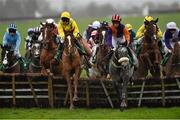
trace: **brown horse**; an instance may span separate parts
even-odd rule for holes
[[[162,75],[160,64],[162,57],[158,46],[157,35],[158,29],[156,24],[158,20],[157,18],[157,20],[149,22],[146,26],[146,30],[144,34],[143,41],[142,39],[141,51],[138,59],[140,64],[138,70],[136,72],[136,77],[148,77],[146,76],[150,74],[154,77],[158,77]]]
[[[11,46],[6,45],[8,46],[2,46],[1,44],[2,52],[1,54],[2,62],[3,67],[4,65],[3,69],[4,67],[3,72],[6,73],[18,73],[22,72],[20,70],[20,64],[18,60],[14,54],[14,50],[11,49]]]
[[[105,78],[108,77],[109,79],[109,63],[111,55],[110,54],[111,49],[110,48],[107,43],[107,36],[106,36],[107,34],[107,30],[104,28],[100,28],[98,32],[99,34],[99,47],[97,49],[97,60],[96,65],[97,63],[97,68],[99,71],[101,75],[101,77]]]
[[[176,41],[178,42],[175,42],[174,47],[172,54],[169,59],[165,67],[164,66],[165,74],[165,75],[169,77],[173,77],[177,75],[180,75],[180,42]]]
[[[76,47],[75,46],[76,39],[74,37],[72,33],[66,33],[65,36],[64,44],[64,48],[62,56],[62,74],[65,78],[67,81],[68,88],[68,92],[70,96],[70,109],[73,109],[74,107],[74,102],[78,100],[77,92],[78,92],[77,88],[78,84],[78,80],[80,76],[81,68],[81,60],[80,55]],[[73,89],[74,87],[74,91]]]
[[[59,74],[57,72],[59,68],[55,68],[55,65],[52,64],[51,61],[54,57],[56,54],[58,47],[58,45],[55,40],[56,40],[56,36],[53,31],[53,29],[46,24],[45,25],[41,24],[43,25],[42,32],[43,39],[43,43],[42,43],[43,45],[40,56],[40,62],[42,66],[42,73],[46,73],[46,69],[50,69],[51,72],[55,74]]]

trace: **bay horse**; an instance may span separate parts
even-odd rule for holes
[[[114,86],[115,89],[117,94],[120,105],[120,110],[122,111],[127,107],[126,100],[126,95],[127,87],[128,83],[132,77],[134,70],[134,66],[131,65],[130,60],[128,54],[128,48],[122,45],[118,44],[117,48],[114,52],[110,61],[109,68],[109,69],[112,79]]]
[[[8,45],[4,46],[0,45],[2,49],[1,57],[3,66],[4,66],[3,72],[6,73],[20,73],[21,71],[21,67],[19,61],[14,54],[14,50],[12,50],[11,46]]]
[[[174,45],[174,47],[172,53],[172,54],[169,59],[165,67],[164,68],[165,75],[169,77],[173,77],[177,75],[180,75],[180,41],[178,40],[177,40]]]
[[[38,41],[34,41],[33,40],[32,45],[30,52],[31,56],[30,60],[31,58],[29,66],[29,71],[33,73],[41,73],[42,65],[41,67],[40,60],[40,55],[41,51],[42,43]]]
[[[65,78],[67,82],[68,88],[68,92],[70,96],[70,109],[73,109],[75,107],[74,104],[75,101],[78,101],[78,95],[77,97],[78,89],[78,80],[80,76],[81,68],[81,60],[80,55],[75,45],[76,40],[73,34],[71,33],[66,33],[65,36],[64,44],[64,48],[62,56],[62,74]]]
[[[144,77],[149,77],[149,75],[152,75],[154,77],[162,77],[162,71],[160,65],[161,59],[162,61],[162,56],[159,49],[158,45],[157,36],[158,28],[156,24],[158,22],[158,18],[154,21],[152,21],[148,23],[145,27],[146,27],[146,32],[145,30],[144,37],[142,39],[141,51],[139,56],[138,59],[139,63],[139,67],[135,73],[135,77],[140,78]]]
[[[108,33],[106,32],[108,32],[106,28],[102,27],[101,27],[98,32],[99,34],[99,47],[97,49],[97,58],[96,65],[97,63],[97,68],[99,71],[101,75],[101,77],[105,78],[109,78],[109,63],[111,56],[112,52],[111,49],[107,43],[107,37]]]
[[[42,43],[43,41],[42,45],[43,44],[40,56],[40,63],[42,66],[42,71],[40,71],[44,74],[48,73],[46,71],[46,69],[50,69],[50,73],[51,72],[55,74],[59,74],[57,72],[59,68],[58,68],[51,62],[55,55],[56,55],[58,47],[58,44],[56,42],[56,37],[57,37],[52,28],[46,24],[44,24],[46,25],[42,24],[43,28],[42,26],[42,35],[43,39]]]

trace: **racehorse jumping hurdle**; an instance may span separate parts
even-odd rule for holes
[[[69,103],[67,102],[69,98],[67,92],[67,85],[65,79],[61,77],[51,76],[53,75],[44,76],[40,74],[29,73],[23,74],[19,74],[0,74],[0,107],[13,107],[11,106],[20,107],[63,107],[68,105]],[[134,80],[134,86],[129,85],[127,93],[128,96],[127,101],[129,107],[154,106],[180,106],[180,76],[172,78],[165,78],[161,80],[157,79],[142,79]],[[79,80],[79,88],[78,86],[79,94],[78,92],[79,101],[76,103],[78,108],[79,107],[118,107],[118,100],[111,80],[103,80],[98,79],[94,80],[84,79]]]

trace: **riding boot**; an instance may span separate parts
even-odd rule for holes
[[[136,52],[138,58],[141,51],[141,43],[137,43],[136,48]]]
[[[129,54],[130,62],[134,67],[135,71],[138,67],[140,65],[138,64],[138,60],[134,53],[133,52],[128,46],[127,49]]]
[[[96,61],[97,56],[96,56],[99,49],[97,48],[99,48],[98,46],[95,50],[95,52],[92,58],[92,63],[94,63],[95,65]]]
[[[161,63],[162,66],[165,66],[169,59],[171,55],[172,54],[168,52],[168,53],[165,54],[163,59]]]
[[[158,46],[162,56],[166,53],[165,52],[163,48],[163,45],[161,40],[158,40]]]
[[[77,41],[75,43],[78,49],[78,51],[80,54],[81,55],[87,55],[84,48],[80,43],[79,40],[75,40]]]
[[[63,50],[64,48],[64,44],[60,42],[58,48],[58,49],[53,61],[54,64],[59,64],[61,62]]]

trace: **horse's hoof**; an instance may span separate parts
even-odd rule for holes
[[[74,100],[75,102],[79,100],[80,99],[76,96],[74,96],[73,98],[73,102]]]
[[[70,105],[70,108],[68,109],[73,110],[75,108],[74,105]]]

